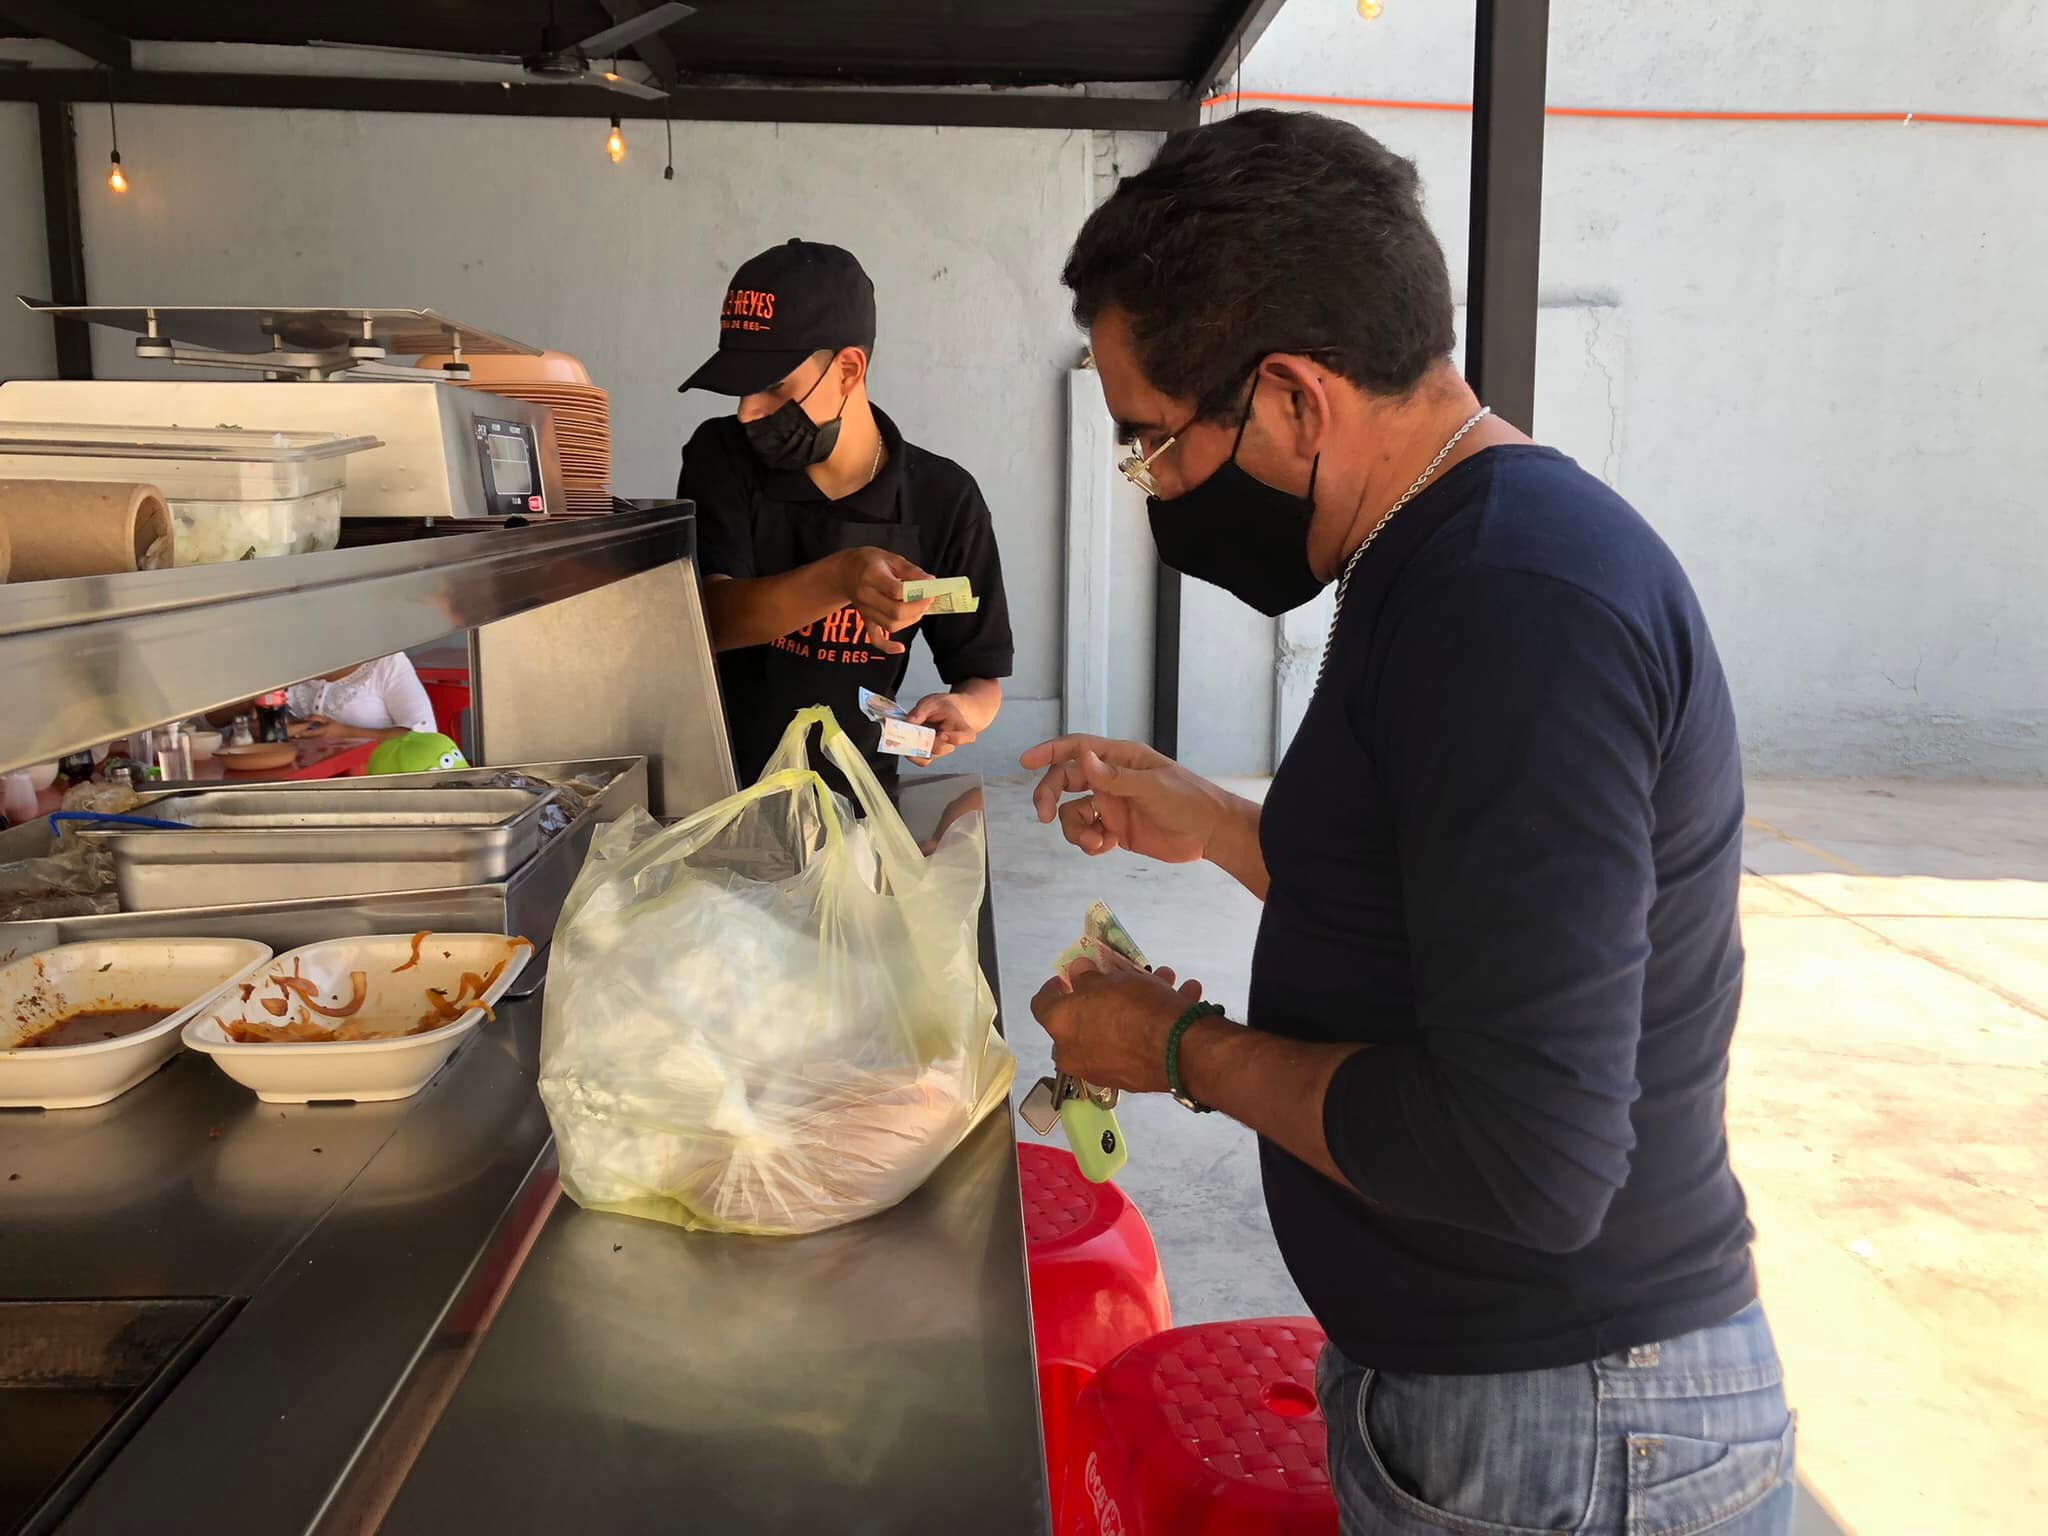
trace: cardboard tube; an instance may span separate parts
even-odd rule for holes
[[[8,579],[15,582],[122,573],[167,567],[173,563],[173,524],[166,503],[155,486],[131,483],[41,480],[0,480],[0,532],[13,551]]]

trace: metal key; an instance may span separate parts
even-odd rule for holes
[[[1118,1098],[1118,1090],[1101,1088],[1064,1073],[1037,1081],[1019,1106],[1019,1114],[1040,1137],[1049,1134],[1055,1121],[1061,1124],[1082,1174],[1093,1182],[1105,1182],[1122,1168],[1128,1158],[1128,1150],[1113,1110]]]

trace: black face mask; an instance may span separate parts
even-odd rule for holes
[[[846,403],[843,399],[838,415],[821,424],[813,421],[801,406],[831,372],[830,366],[802,397],[785,402],[765,417],[743,423],[743,430],[754,453],[768,469],[780,471],[799,471],[827,460],[837,444]]]
[[[1205,480],[1171,501],[1148,496],[1148,517],[1159,556],[1168,567],[1225,589],[1260,612],[1277,617],[1309,601],[1327,584],[1309,568],[1306,549],[1320,455],[1313,462],[1307,496],[1296,496],[1263,483],[1235,462],[1256,393],[1256,379],[1227,462]]]

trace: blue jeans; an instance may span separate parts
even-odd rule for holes
[[[1763,1309],[1754,1302],[1722,1324],[1573,1366],[1514,1374],[1453,1376],[1382,1372],[1355,1365],[1328,1345],[1319,1360],[1317,1389],[1328,1427],[1330,1469],[1346,1536],[1694,1536],[1789,1536],[1793,1519],[1795,1426],[1785,1401],[1780,1367]]]

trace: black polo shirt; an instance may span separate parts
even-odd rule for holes
[[[888,656],[865,645],[857,613],[849,606],[770,644],[720,652],[717,659],[738,777],[743,785],[754,781],[797,709],[825,703],[886,781],[894,777],[899,759],[876,751],[880,728],[859,711],[859,687],[897,698],[908,669],[911,646],[922,635],[946,684],[1010,675],[1013,645],[998,549],[988,508],[972,476],[956,462],[906,442],[892,420],[874,410],[887,455],[875,481],[846,497],[830,500],[804,471],[768,471],[753,453],[736,416],[705,421],[684,449],[678,494],[696,502],[700,575],[747,579],[782,574],[848,547],[875,545],[903,555],[935,576],[968,576],[981,603],[974,614],[930,616],[894,637],[906,646],[902,655]]]
[[[1454,466],[1396,517],[1356,570],[1321,684],[1273,780],[1260,830],[1270,882],[1255,953],[1248,1023],[1296,1039],[1370,1044],[1338,1070],[1323,1107],[1327,1146],[1349,1189],[1263,1143],[1265,1186],[1276,1237],[1302,1293],[1336,1345],[1362,1366],[1427,1373],[1510,1372],[1562,1366],[1725,1320],[1754,1296],[1744,1195],[1728,1163],[1723,1094],[1744,966],[1737,922],[1744,792],[1733,707],[1707,622],[1675,557],[1634,509],[1559,453],[1533,446],[1495,446]]]

